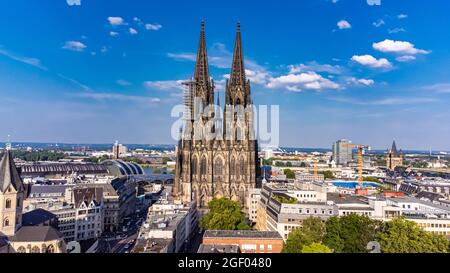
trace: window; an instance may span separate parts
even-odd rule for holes
[[[233,157],[231,158],[230,169],[230,174],[231,176],[235,175],[235,170],[236,168],[235,163],[236,165],[235,158]]]
[[[46,253],[54,253],[55,251],[54,246],[53,245],[49,245],[46,250]]]
[[[270,244],[267,245],[267,250],[270,251],[272,251],[272,245]]]
[[[8,199],[6,201],[5,207],[6,209],[10,209],[11,207],[11,201],[12,200]]]
[[[241,176],[245,176],[246,175],[245,166],[245,162],[244,158],[241,158],[240,166],[241,170],[240,168],[240,174]]]
[[[38,246],[34,246],[31,250],[31,253],[40,253],[40,248]]]
[[[3,227],[4,226],[5,227],[9,227],[10,226],[10,222],[8,218],[7,217],[4,221]]]
[[[22,246],[18,248],[17,252],[20,253],[26,253],[26,248]]]
[[[207,170],[207,166],[206,166],[207,164],[206,159],[207,158],[203,157],[201,163],[201,175],[206,175]]]
[[[198,169],[197,170],[198,160],[196,156],[195,156],[192,161],[191,163],[191,167],[192,173],[193,175],[197,175]]]
[[[260,244],[260,251],[264,251],[264,247],[265,248],[263,244]]]
[[[223,175],[223,162],[221,158],[219,157],[215,159],[214,166],[214,175],[219,176]]]

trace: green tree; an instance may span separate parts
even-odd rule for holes
[[[233,201],[229,199],[225,198],[215,199],[208,203],[209,212],[201,218],[200,226],[204,229],[211,230],[247,230],[251,229],[249,225],[245,223],[245,217],[242,211],[239,202]]]
[[[276,161],[275,166],[278,167],[284,167],[285,165],[285,163],[281,161]]]
[[[372,220],[366,216],[360,216],[356,214],[351,214],[339,218],[333,217],[328,220],[326,224],[326,233],[322,242],[336,252],[351,253],[363,253],[368,251],[366,248],[368,243],[374,240],[380,224],[378,221]]]
[[[284,169],[284,173],[288,179],[295,179],[295,172],[290,169]]]
[[[302,253],[303,247],[310,244],[315,243],[321,243],[323,238],[325,234],[325,225],[320,218],[315,217],[311,217],[304,220],[302,224],[302,227],[292,230],[289,235],[283,248],[282,252],[287,253]]]
[[[286,167],[292,167],[292,163],[289,161],[287,162],[286,163]]]
[[[325,180],[326,179],[335,179],[335,177],[332,171],[327,170],[327,171],[320,172],[324,175]]]
[[[311,244],[303,246],[301,253],[333,253],[333,251],[331,249],[324,245],[320,243],[311,243]]]
[[[397,218],[389,222],[384,223],[381,232],[378,234],[377,239],[381,246],[381,251],[385,253],[448,253],[449,249],[449,243],[445,237],[441,235],[435,235],[429,232],[426,232],[415,223],[404,218]]]
[[[377,178],[373,177],[364,177],[364,181],[369,182],[381,183],[379,182],[381,181]]]

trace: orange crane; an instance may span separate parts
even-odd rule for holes
[[[364,180],[363,175],[363,150],[366,149],[370,149],[370,147],[365,145],[360,144],[356,144],[348,143],[349,144],[345,144],[345,146],[350,148],[354,148],[358,149],[358,181],[360,185],[359,186],[361,187]]]
[[[316,159],[314,159],[314,180],[317,181],[318,179],[318,160]]]

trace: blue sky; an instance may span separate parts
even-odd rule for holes
[[[379,6],[368,5],[366,0],[255,1],[208,1],[72,0],[12,1],[0,0],[0,140],[5,140],[9,133],[15,141],[110,143],[117,139],[125,143],[173,143],[169,132],[175,119],[170,117],[171,108],[182,101],[178,81],[192,77],[194,66],[193,59],[197,48],[201,19],[205,17],[208,49],[212,74],[217,84],[219,95],[223,96],[224,77],[229,73],[237,20],[241,21],[245,56],[255,104],[280,104],[280,138],[282,146],[328,148],[336,139],[345,138],[377,148],[387,148],[394,138],[403,149],[424,149],[449,150],[450,128],[450,42],[448,14],[450,3],[446,1],[382,0]]]

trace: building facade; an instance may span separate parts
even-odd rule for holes
[[[346,166],[353,160],[352,155],[352,147],[348,145],[351,144],[351,141],[344,139],[340,140],[339,140],[334,143],[332,148],[333,150],[333,160],[335,161],[336,165],[342,166]]]
[[[269,231],[240,230],[207,230],[204,234],[202,244],[205,246],[239,246],[242,253],[281,253],[283,246],[283,239],[277,232]]]
[[[185,126],[177,147],[177,163],[174,190],[174,194],[185,202],[195,201],[199,207],[206,207],[209,201],[216,197],[225,197],[240,202],[244,207],[250,189],[256,186],[259,175],[258,150],[258,144],[253,131],[253,112],[250,83],[246,78],[241,38],[240,25],[238,27],[231,73],[226,85],[225,106],[223,113],[218,103],[214,105],[214,83],[209,73],[204,26],[203,21],[194,77],[187,85],[185,96]]]

